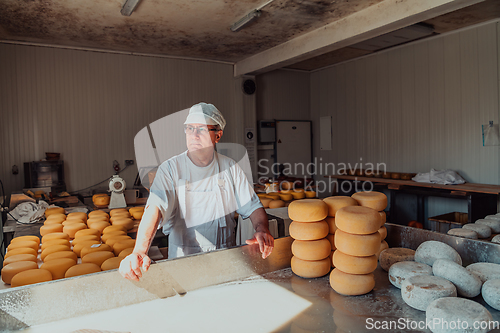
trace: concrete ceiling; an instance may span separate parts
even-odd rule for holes
[[[249,12],[265,4],[267,0],[196,0],[192,1],[166,0],[142,0],[131,16],[122,16],[119,12],[125,0],[0,0],[0,41],[21,42],[153,54],[229,62],[235,64],[235,75],[260,73],[277,68],[286,67],[305,70],[313,70],[370,53],[349,46],[363,40],[409,25],[423,21],[433,26],[436,33],[441,33],[495,18],[500,16],[500,0],[378,0],[274,0],[262,9],[262,15],[238,32],[232,32],[228,27]]]

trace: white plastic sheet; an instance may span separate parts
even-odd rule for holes
[[[466,182],[456,171],[448,169],[446,170],[439,170],[431,169],[429,173],[419,173],[411,179],[417,182],[423,182],[440,184],[447,185],[451,185],[462,184]]]

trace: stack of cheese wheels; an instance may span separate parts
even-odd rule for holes
[[[293,272],[297,275],[304,278],[314,278],[323,276],[329,273],[331,266],[330,253],[331,255],[331,245],[326,237],[329,232],[328,223],[323,220],[327,217],[328,211],[328,207],[321,199],[305,199],[292,202],[288,208],[288,214],[292,222],[289,229],[290,235],[294,240],[292,244],[292,252],[291,267]]]
[[[322,199],[327,204],[328,208],[328,217],[324,220],[328,223],[329,229],[329,233],[327,237],[331,244],[332,248],[331,257],[333,266],[333,254],[336,249],[334,241],[334,235],[337,228],[335,221],[335,216],[337,211],[344,207],[351,206],[355,206],[359,204],[356,201],[350,197],[342,196],[335,196]]]
[[[360,206],[367,207],[371,208],[379,212],[381,219],[381,225],[379,229],[379,232],[381,236],[381,241],[379,249],[376,254],[377,258],[378,258],[381,252],[389,247],[388,243],[384,240],[387,236],[387,230],[384,225],[386,221],[386,214],[384,210],[387,206],[387,197],[384,193],[373,191],[368,192],[359,192],[352,195],[352,197],[357,201]]]
[[[110,211],[110,221],[111,225],[116,226],[123,226],[128,230],[132,229],[134,226],[134,222],[128,210],[124,208],[117,208],[119,209],[114,209]]]
[[[375,287],[375,281],[373,272],[377,266],[377,259],[376,255],[380,247],[381,239],[380,234],[378,230],[382,224],[379,212],[371,208],[359,206],[347,206],[337,211],[335,215],[335,222],[338,229],[335,231],[335,245],[337,249],[333,256],[333,263],[335,268],[330,275],[330,283],[333,289],[340,294],[347,295],[361,295],[369,292]]]
[[[145,207],[131,207],[129,210],[130,215],[136,220],[141,220],[144,212]]]

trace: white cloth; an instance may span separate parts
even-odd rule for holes
[[[162,218],[160,225],[164,233],[169,235],[169,259],[185,255],[233,246],[235,245],[235,228],[234,213],[236,212],[245,218],[249,217],[251,213],[262,206],[251,185],[242,170],[234,160],[219,154],[215,153],[212,163],[205,167],[198,167],[188,158],[187,151],[164,162],[159,167],[150,191],[147,205],[153,205],[159,208]]]
[[[33,202],[25,202],[21,203],[15,207],[11,214],[19,223],[23,223],[27,224],[34,223],[38,222],[44,215],[45,211],[49,206],[44,200],[40,200],[38,204]]]
[[[445,170],[439,170],[431,169],[430,173],[419,173],[411,179],[417,182],[423,182],[450,185],[462,184],[466,182],[458,173],[454,171],[449,169]]]

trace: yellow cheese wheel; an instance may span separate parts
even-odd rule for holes
[[[52,253],[64,251],[71,251],[70,247],[65,245],[53,245],[48,247],[42,251],[40,257],[42,261],[45,261],[45,257],[50,254]]]
[[[305,222],[312,222],[324,220],[327,216],[328,212],[328,207],[322,200],[318,199],[305,199],[301,200],[293,201],[288,208],[288,212],[290,219],[294,221]]]
[[[81,250],[86,247],[96,244],[100,244],[100,241],[94,240],[89,240],[87,241],[83,241],[73,246],[73,252],[77,254],[78,257],[81,257]]]
[[[45,216],[47,217],[53,214],[64,214],[65,212],[64,208],[58,207],[50,207],[45,210]]]
[[[19,241],[10,243],[7,248],[7,250],[11,250],[19,248],[31,248],[35,250],[36,251],[38,251],[39,245],[36,241],[29,240],[25,240],[23,241]]]
[[[86,224],[86,223],[87,222],[82,219],[78,218],[74,218],[72,219],[68,219],[61,223],[63,226],[63,227],[68,225],[71,224],[79,223]]]
[[[48,234],[42,237],[42,243],[45,242],[55,239],[65,239],[69,240],[70,239],[68,235],[66,233],[60,232],[56,232],[58,233],[54,233]]]
[[[293,197],[291,193],[282,193],[282,191],[279,195],[281,200],[285,201],[289,201],[293,200]]]
[[[122,250],[132,247],[134,247],[136,242],[134,239],[130,239],[128,240],[120,241],[114,244],[113,245],[113,251],[116,256],[118,256]]]
[[[321,260],[313,261],[303,260],[293,256],[291,259],[291,268],[293,273],[304,278],[315,278],[323,276],[329,273],[331,266],[331,261],[329,257]]]
[[[106,244],[107,244],[112,247],[113,247],[115,243],[123,241],[133,239],[129,236],[125,235],[116,235],[118,236],[114,236],[107,239]]]
[[[63,232],[63,225],[61,224],[47,224],[49,225],[44,225],[40,227],[40,233],[42,237],[48,234],[53,233],[59,232]]]
[[[359,205],[371,208],[377,211],[383,211],[387,206],[387,197],[384,193],[373,191],[368,192],[358,192],[352,195],[352,198],[356,200],[359,204]]]
[[[136,206],[137,207],[132,207],[128,210],[131,216],[135,212],[144,212],[145,208],[146,207],[142,207]]]
[[[285,207],[285,202],[281,200],[272,200],[269,204],[269,208],[271,209]]]
[[[378,212],[370,208],[359,206],[348,206],[337,211],[335,219],[336,226],[342,231],[354,234],[370,234],[376,232],[380,227],[381,223],[380,218],[381,218]]]
[[[65,220],[67,216],[63,213],[58,213],[54,214],[49,215],[51,216],[46,217],[46,220],[54,220],[63,221]]]
[[[132,229],[134,225],[134,221],[132,219],[128,218],[118,218],[120,219],[115,219],[112,223],[112,225],[117,226],[123,226],[128,230]]]
[[[66,271],[65,278],[66,278],[88,274],[96,273],[101,271],[101,268],[97,265],[93,263],[84,263],[73,266]]]
[[[337,228],[336,224],[335,223],[335,218],[333,217],[328,216],[325,220],[327,223],[329,227],[329,232],[330,234],[334,234],[336,232]]]
[[[93,201],[94,204],[99,207],[102,208],[105,206],[108,206],[110,202],[110,197],[108,196],[98,196],[100,197],[96,197]]]
[[[105,215],[99,215],[90,217],[89,218],[87,221],[87,225],[88,223],[89,225],[94,222],[99,221],[104,221],[109,222],[109,217]]]
[[[63,222],[65,222],[65,220],[47,220],[43,223],[45,224],[43,225],[56,224],[62,225]]]
[[[74,239],[72,242],[72,245],[75,246],[80,243],[82,242],[91,241],[100,241],[100,237],[95,235],[85,235]]]
[[[362,257],[352,256],[346,254],[336,249],[333,256],[333,265],[340,270],[345,273],[354,274],[367,274],[373,272],[377,267],[378,262],[376,255]]]
[[[56,280],[59,279],[64,278],[66,271],[71,267],[75,265],[76,265],[76,261],[70,258],[61,258],[52,260],[43,263],[40,268],[45,269],[51,272],[52,276],[52,280]]]
[[[111,225],[109,223],[105,221],[96,221],[98,222],[94,222],[90,224],[89,223],[89,228],[92,229],[98,230],[101,234],[105,228]]]
[[[128,209],[124,208],[115,208],[117,209],[112,209],[109,213],[109,214],[111,217],[118,214],[122,213],[126,213],[129,214]]]
[[[101,238],[104,243],[110,238],[114,236],[123,235],[123,236],[127,236],[127,233],[125,231],[121,230],[117,230],[103,234]]]
[[[280,188],[283,190],[287,191],[288,189],[288,191],[293,189],[294,185],[294,183],[289,181],[282,181],[280,184]]]
[[[17,261],[19,262],[14,262],[7,265],[2,268],[1,273],[1,277],[3,282],[7,284],[11,284],[11,279],[18,273],[31,269],[36,269],[38,268],[38,264],[32,261]]]
[[[295,191],[291,193],[292,196],[294,200],[298,200],[306,198],[305,197],[305,193],[303,192],[295,192]]]
[[[67,215],[67,218],[77,217],[82,219],[86,221],[88,217],[87,214],[88,213],[82,212],[72,212]]]
[[[325,238],[322,239],[309,241],[295,240],[292,243],[292,254],[298,258],[304,260],[321,260],[325,258],[329,257],[332,249],[329,241]]]
[[[332,267],[336,267],[333,265],[333,256],[336,251],[337,250],[332,250],[332,251],[329,258],[330,258],[330,261],[332,265]]]
[[[350,197],[344,196],[331,196],[333,197],[328,197],[323,199],[323,200],[328,206],[328,216],[333,217],[335,217],[337,211],[345,207],[350,206],[357,206],[358,204],[356,200]]]
[[[69,241],[65,239],[54,239],[41,244],[41,249],[42,253],[47,247],[54,245],[65,245],[69,247],[71,246]]]
[[[37,263],[37,258],[35,255],[29,254],[16,254],[18,255],[13,255],[9,257],[4,259],[3,264],[3,266],[5,266],[11,263],[17,262],[20,261],[29,261]]]
[[[104,261],[108,260],[107,259],[115,257],[113,253],[108,251],[97,251],[99,252],[95,252],[89,253],[82,257],[82,263],[93,263],[99,266],[100,267]]]
[[[132,253],[134,249],[133,247],[129,247],[131,248],[127,248],[123,250],[119,253],[118,257],[123,258],[124,258]]]
[[[386,249],[390,248],[389,247],[388,243],[384,240],[382,240],[382,243],[381,241],[379,249],[376,254],[377,259],[380,255],[380,253]]]
[[[379,228],[378,232],[379,232],[381,236],[381,240],[384,240],[387,236],[387,228],[385,226],[381,226],[383,227]]]
[[[265,193],[257,193],[257,196],[260,198],[267,198],[267,194]]]
[[[269,203],[274,200],[270,198],[262,198],[261,196],[260,200],[264,208],[269,208]]]
[[[7,258],[14,255],[23,254],[31,254],[35,256],[39,253],[32,248],[17,248],[15,249],[10,250],[6,253],[4,258]]]
[[[302,188],[296,188],[292,190],[294,191],[292,192],[299,193],[303,193],[306,191]]]
[[[44,269],[40,269],[31,269],[23,271],[15,275],[11,280],[11,287],[17,287],[32,284],[44,282],[52,280],[52,273]]]
[[[109,221],[112,223],[116,220],[126,218],[131,218],[131,216],[128,211],[127,212],[114,214],[114,215],[110,217]]]
[[[59,252],[55,252],[47,255],[44,259],[45,259],[44,262],[47,262],[58,259],[67,258],[73,259],[76,263],[78,259],[78,258],[76,254],[74,252],[70,251],[63,251]]]
[[[103,235],[110,232],[114,231],[121,230],[126,232],[127,230],[125,226],[119,225],[113,225],[105,228],[102,232]]]
[[[350,274],[343,272],[340,269],[334,268],[330,275],[330,284],[333,289],[338,293],[344,295],[352,296],[365,294],[371,291],[375,286],[375,279],[373,273],[365,274]]]
[[[104,252],[102,251],[109,252],[113,252],[113,248],[110,246],[106,244],[92,244],[94,245],[87,246],[82,249],[80,253],[81,257],[82,258],[86,256],[88,254],[95,252]]]
[[[106,212],[102,210],[94,210],[96,211],[92,211],[88,213],[88,217],[90,218],[91,217],[100,215],[104,215],[109,217],[109,214]]]
[[[379,211],[379,213],[381,217],[381,225],[385,224],[386,222],[386,213],[383,211]]]
[[[289,227],[289,233],[291,237],[297,240],[318,240],[324,238],[328,235],[329,231],[328,225],[325,221],[313,222],[300,222],[292,221]]]
[[[135,213],[134,211],[132,215],[135,220],[139,220],[143,218],[142,217],[144,213],[143,211],[136,211]]]
[[[101,232],[99,230],[95,229],[82,229],[84,230],[80,230],[75,233],[75,239],[77,239],[82,236],[90,235],[94,235],[99,237],[101,236]]]
[[[280,200],[280,195],[277,193],[269,193],[268,192],[267,197],[272,199],[275,200]]]
[[[336,248],[346,254],[354,256],[370,256],[375,254],[379,251],[381,241],[380,237],[380,233],[376,232],[371,234],[363,235],[352,234],[344,232],[340,229],[338,229],[335,234],[335,244]]]
[[[24,236],[20,236],[16,237],[11,240],[11,243],[14,243],[20,241],[34,241],[38,243],[36,244],[40,244],[40,238],[37,236],[31,235],[28,235]]]
[[[306,197],[307,198],[316,198],[316,192],[314,191],[306,191],[304,192]]]
[[[87,225],[83,223],[73,223],[65,226],[64,225],[63,232],[66,233],[72,240],[75,236],[76,232],[80,230],[87,229]]]
[[[326,238],[330,243],[331,245],[331,250],[334,251],[336,250],[335,242],[334,240],[335,234],[328,234]]]
[[[114,258],[110,258],[103,262],[103,263],[101,266],[102,271],[112,270],[114,269],[118,269],[120,265],[121,260],[123,260],[123,257],[112,257]]]

